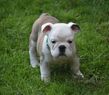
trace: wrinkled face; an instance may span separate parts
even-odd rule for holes
[[[76,29],[77,27],[75,24],[76,28],[75,27],[71,27],[73,23],[71,24],[70,22],[70,25],[62,23],[57,23],[59,24],[54,24],[47,29],[48,43],[48,44],[50,48],[51,55],[55,58],[62,56],[68,56],[66,57],[72,56],[73,49],[74,47],[73,48],[74,42],[73,43],[74,40],[74,31],[71,29],[74,28]],[[49,33],[48,31],[49,29]]]
[[[57,25],[57,24],[52,27],[52,31],[48,34],[48,41],[50,48],[51,53],[53,57],[66,56],[72,56],[73,46],[73,42],[74,34],[70,28],[65,24],[64,26],[64,24],[60,25],[59,24]]]

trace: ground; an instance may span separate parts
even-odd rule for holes
[[[109,95],[109,0],[54,0],[0,0],[0,95]],[[75,38],[77,46],[78,54],[80,57],[81,66],[81,70],[83,73],[85,77],[85,79],[81,80],[76,80],[72,78],[68,68],[66,66],[58,68],[59,67],[53,68],[52,75],[51,83],[47,84],[44,84],[40,79],[40,75],[39,68],[32,68],[29,61],[28,47],[29,39],[29,34],[30,34],[33,22],[37,19],[39,15],[44,12],[47,12],[52,15],[56,17],[62,22],[68,23],[69,22],[75,22],[79,24],[81,28],[81,32],[77,33]]]

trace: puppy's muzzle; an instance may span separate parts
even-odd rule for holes
[[[65,56],[65,51],[66,47],[64,45],[60,45],[59,48],[59,52],[60,52],[59,56]]]

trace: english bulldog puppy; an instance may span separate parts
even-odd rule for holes
[[[62,58],[64,59],[71,60],[71,63],[70,63],[72,74],[78,78],[82,78],[84,77],[80,70],[80,65],[79,58],[77,57],[75,44],[74,40],[74,36],[79,30],[80,32],[80,27],[75,23],[71,22],[67,24],[68,23],[60,23],[59,20],[52,16],[46,13],[43,13],[34,23],[32,29],[32,31],[30,35],[29,44],[29,48],[30,62],[33,68],[37,66],[40,66],[41,80],[45,82],[49,82],[50,80],[50,63],[53,63],[50,61],[62,60]]]

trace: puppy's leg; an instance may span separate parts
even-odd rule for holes
[[[33,68],[37,66],[38,65],[39,65],[38,59],[36,55],[36,45],[35,41],[31,40],[30,41],[29,46],[29,50],[30,60],[30,64],[31,64]]]
[[[50,66],[49,61],[46,54],[46,56],[44,56],[44,55],[40,57],[40,70],[41,76],[41,80],[45,82],[49,82],[50,80],[50,68],[49,64]]]
[[[84,77],[85,76],[81,73],[80,69],[80,65],[79,58],[75,55],[73,58],[73,64],[72,62],[71,66],[72,64],[71,69],[73,72],[74,78],[76,78],[83,79]]]

